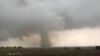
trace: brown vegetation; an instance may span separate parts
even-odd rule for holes
[[[2,48],[4,49],[0,49],[0,56],[99,56],[100,54],[100,50],[92,49],[78,49],[80,48],[76,49],[62,48]]]

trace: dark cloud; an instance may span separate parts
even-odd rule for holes
[[[100,24],[100,9],[99,4],[100,6],[100,1],[98,0],[93,0],[95,1],[91,0],[0,0],[0,28],[1,38],[7,39],[8,37],[24,35],[27,35],[27,32],[36,32],[41,30],[41,28],[53,29],[60,28],[62,26],[61,21],[64,22],[65,27],[68,29],[79,28],[88,27],[92,27],[99,26]]]
[[[61,11],[58,13],[64,17],[64,20],[63,20],[65,23],[65,27],[68,29],[78,28],[89,27],[93,27],[100,26],[100,9],[99,4],[100,6],[100,1],[98,0],[92,1],[94,0],[77,0],[73,1],[75,0],[69,0],[71,1],[68,0],[64,1],[66,0],[62,0],[62,3],[61,0],[59,0],[57,3],[59,4],[54,4],[57,9],[57,11]]]
[[[1,3],[0,8],[0,24],[1,22],[0,27],[0,40],[8,39],[10,37],[15,37],[26,36],[28,32],[37,32],[41,31],[42,28],[46,29],[45,28],[49,30],[50,29],[58,28],[60,25],[61,17],[57,15],[55,10],[50,3],[50,2],[35,0],[0,0],[0,5]]]

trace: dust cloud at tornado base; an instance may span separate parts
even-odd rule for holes
[[[41,30],[41,26],[44,27],[46,26],[46,29],[54,29],[58,28],[58,29],[63,26],[67,29],[62,31],[58,30],[59,31],[54,30],[53,32],[49,33],[51,39],[52,46],[79,46],[86,45],[84,46],[91,45],[98,45],[100,44],[99,39],[99,35],[100,27],[99,29],[100,23],[100,9],[99,4],[100,6],[100,1],[98,0],[93,1],[89,0],[0,0],[0,34],[0,45],[3,46],[17,46],[19,45],[27,47],[39,47],[40,45],[40,36],[38,34],[39,32],[37,31]],[[63,25],[62,26],[62,21],[65,24]],[[23,39],[21,40],[20,41],[20,36]],[[35,31],[35,35],[34,33]],[[26,35],[28,36],[25,36]]]
[[[65,30],[59,31],[61,30],[57,31],[53,31],[49,32],[51,43],[53,48],[54,47],[65,47],[68,46],[66,47],[70,46],[68,47],[73,46],[99,46],[100,44],[100,40],[99,42],[100,36],[99,38],[100,34],[99,35],[100,31],[100,27],[96,27],[98,28],[87,28],[77,29],[69,30]],[[25,37],[27,36],[23,37],[23,40],[19,40],[18,38],[12,38],[5,41],[0,41],[0,46],[16,46],[31,47],[40,47],[40,37],[39,39],[40,35],[38,34],[32,34],[32,35]]]

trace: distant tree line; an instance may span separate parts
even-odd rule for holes
[[[14,47],[0,47],[0,49],[7,49],[18,48],[24,48],[21,46],[16,46]]]

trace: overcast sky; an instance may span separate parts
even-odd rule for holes
[[[99,33],[96,31],[100,31],[99,29],[100,23],[100,8],[99,4],[100,6],[100,1],[98,0],[0,0],[0,40],[3,41],[8,40],[10,38],[24,36],[28,34],[28,32],[36,32],[40,30],[42,29],[40,28],[51,29],[55,30],[58,29],[66,29],[65,31],[67,32],[62,32],[66,35],[68,30],[69,31],[73,33],[69,33],[73,35],[74,34],[73,31],[74,29],[77,33],[78,37],[83,37],[78,33],[82,32],[84,33],[82,33],[84,37],[82,38],[89,38],[85,40],[88,40],[90,39],[90,36],[86,36],[89,34],[85,34],[88,32],[91,33],[91,31],[94,32],[96,32],[92,34],[94,34],[96,33],[98,36],[99,39]],[[96,41],[96,40],[92,43],[99,45],[100,42],[93,43]],[[63,34],[58,38],[65,39],[61,36],[65,36]],[[75,39],[73,38],[75,36],[71,36],[70,39],[71,39]],[[84,28],[89,28],[89,29],[85,29],[84,31]],[[97,29],[99,30],[95,31],[93,30]],[[95,39],[95,37],[98,37],[96,36],[92,37]],[[62,45],[67,45],[68,43],[64,44]],[[91,42],[89,42],[87,41],[86,44]],[[68,40],[66,36],[66,41]],[[76,39],[78,40],[80,39],[75,38],[76,41]],[[72,44],[75,41],[73,40]],[[90,28],[92,30],[89,30]],[[85,42],[84,40],[83,42]],[[77,43],[79,43],[78,41]]]

